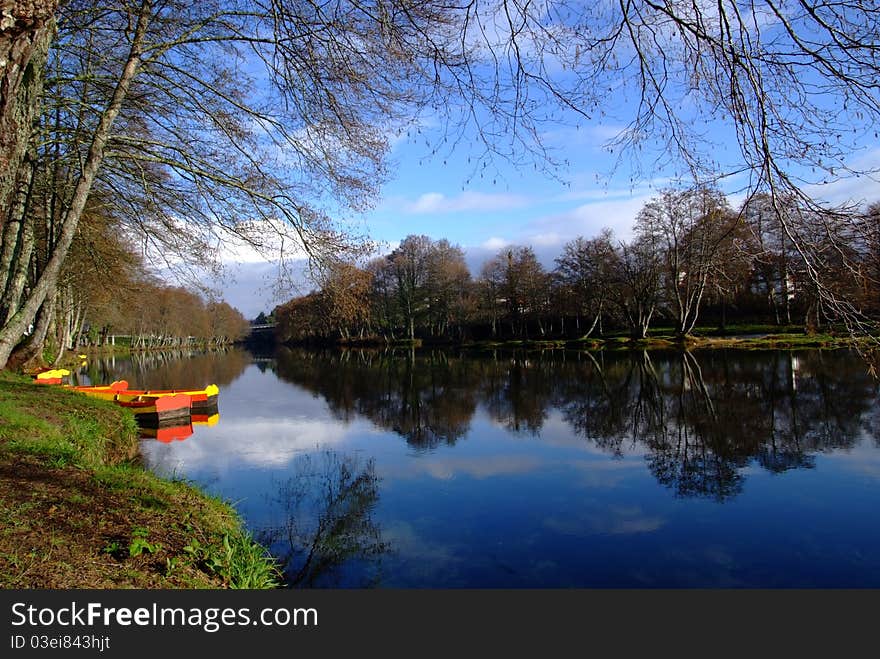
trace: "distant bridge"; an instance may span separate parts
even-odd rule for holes
[[[262,324],[250,325],[250,330],[248,334],[243,340],[245,343],[260,344],[273,343],[275,338],[275,323],[266,323]]]

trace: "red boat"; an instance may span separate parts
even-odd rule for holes
[[[184,394],[190,397],[191,412],[206,414],[216,413],[219,392],[219,388],[213,384],[198,390],[137,390],[129,389],[128,381],[120,380],[107,385],[87,386],[76,386],[72,388],[88,395],[114,401],[118,395],[133,396],[167,397]]]
[[[186,394],[180,394],[160,396],[142,395],[133,395],[126,393],[117,394],[113,400],[119,405],[132,411],[140,424],[147,424],[154,425],[173,419],[189,418],[192,399]]]

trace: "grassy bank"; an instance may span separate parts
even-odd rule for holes
[[[527,349],[550,349],[563,348],[607,350],[656,349],[735,348],[756,350],[769,349],[834,348],[852,347],[857,340],[843,332],[805,334],[802,327],[790,326],[743,325],[729,327],[722,330],[715,328],[696,328],[690,336],[678,337],[671,328],[653,328],[645,338],[635,339],[622,332],[613,332],[600,337],[574,339],[477,341],[466,343],[463,347],[478,349],[520,348]],[[870,339],[857,339],[867,344]]]
[[[387,341],[377,336],[346,340],[330,339],[288,342],[283,344],[289,347],[341,348],[346,349],[459,348],[477,350],[513,349],[536,350],[568,349],[617,350],[723,348],[736,348],[756,350],[823,348],[845,348],[860,344],[867,347],[876,347],[880,339],[867,337],[854,338],[842,327],[830,327],[822,332],[806,334],[802,325],[737,324],[719,328],[715,326],[698,327],[685,337],[677,336],[673,327],[658,326],[650,329],[646,337],[634,340],[626,331],[616,330],[597,336],[578,338],[513,338],[454,340],[450,338],[427,337],[422,339]]]
[[[266,588],[278,585],[278,573],[267,553],[244,532],[234,510],[184,482],[162,480],[139,466],[137,428],[132,414],[114,405],[52,386],[37,386],[27,378],[0,371],[0,588]]]

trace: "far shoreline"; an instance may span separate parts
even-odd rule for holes
[[[877,348],[880,341],[877,337],[856,337],[833,329],[823,332],[806,332],[801,326],[771,326],[749,325],[724,328],[712,327],[696,328],[692,334],[681,336],[666,328],[651,330],[645,338],[636,338],[622,332],[577,338],[513,338],[464,340],[430,337],[411,339],[386,339],[380,336],[346,339],[315,339],[274,343],[273,346],[297,347],[323,349],[420,349],[509,350],[661,350],[723,349],[768,350],[863,348]]]

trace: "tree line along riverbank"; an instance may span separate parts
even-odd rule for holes
[[[483,263],[475,277],[462,247],[424,235],[409,235],[391,252],[368,261],[336,262],[318,274],[314,290],[275,307],[271,315],[281,342],[306,340],[373,341],[575,340],[601,338],[617,331],[637,340],[646,339],[659,325],[683,342],[701,327],[761,323],[781,327],[798,323],[806,334],[824,333],[836,327],[853,337],[876,338],[880,319],[880,231],[880,202],[839,217],[833,226],[795,204],[788,210],[804,231],[826,231],[815,239],[825,245],[826,257],[807,267],[799,261],[784,230],[766,225],[771,199],[752,197],[736,211],[718,189],[698,187],[666,190],[646,203],[635,217],[632,239],[620,240],[607,228],[592,238],[576,237],[565,244],[550,270],[530,245],[508,245]]]
[[[280,573],[265,549],[250,538],[232,507],[183,482],[165,480],[147,471],[138,463],[138,431],[133,415],[110,404],[55,387],[34,385],[28,378],[0,370],[0,588],[271,588],[280,585]]]
[[[292,347],[305,346],[352,348],[421,348],[445,347],[476,350],[495,349],[535,349],[616,350],[734,348],[751,350],[861,347],[870,350],[873,343],[869,337],[854,337],[843,328],[830,328],[820,333],[805,332],[803,327],[794,325],[770,325],[757,324],[729,326],[723,329],[712,327],[695,328],[690,335],[679,336],[670,328],[656,328],[649,330],[644,338],[635,338],[624,332],[611,332],[604,335],[571,339],[555,338],[458,340],[447,337],[433,337],[391,340],[373,336],[341,338],[313,337],[292,340],[276,337],[278,343]]]

